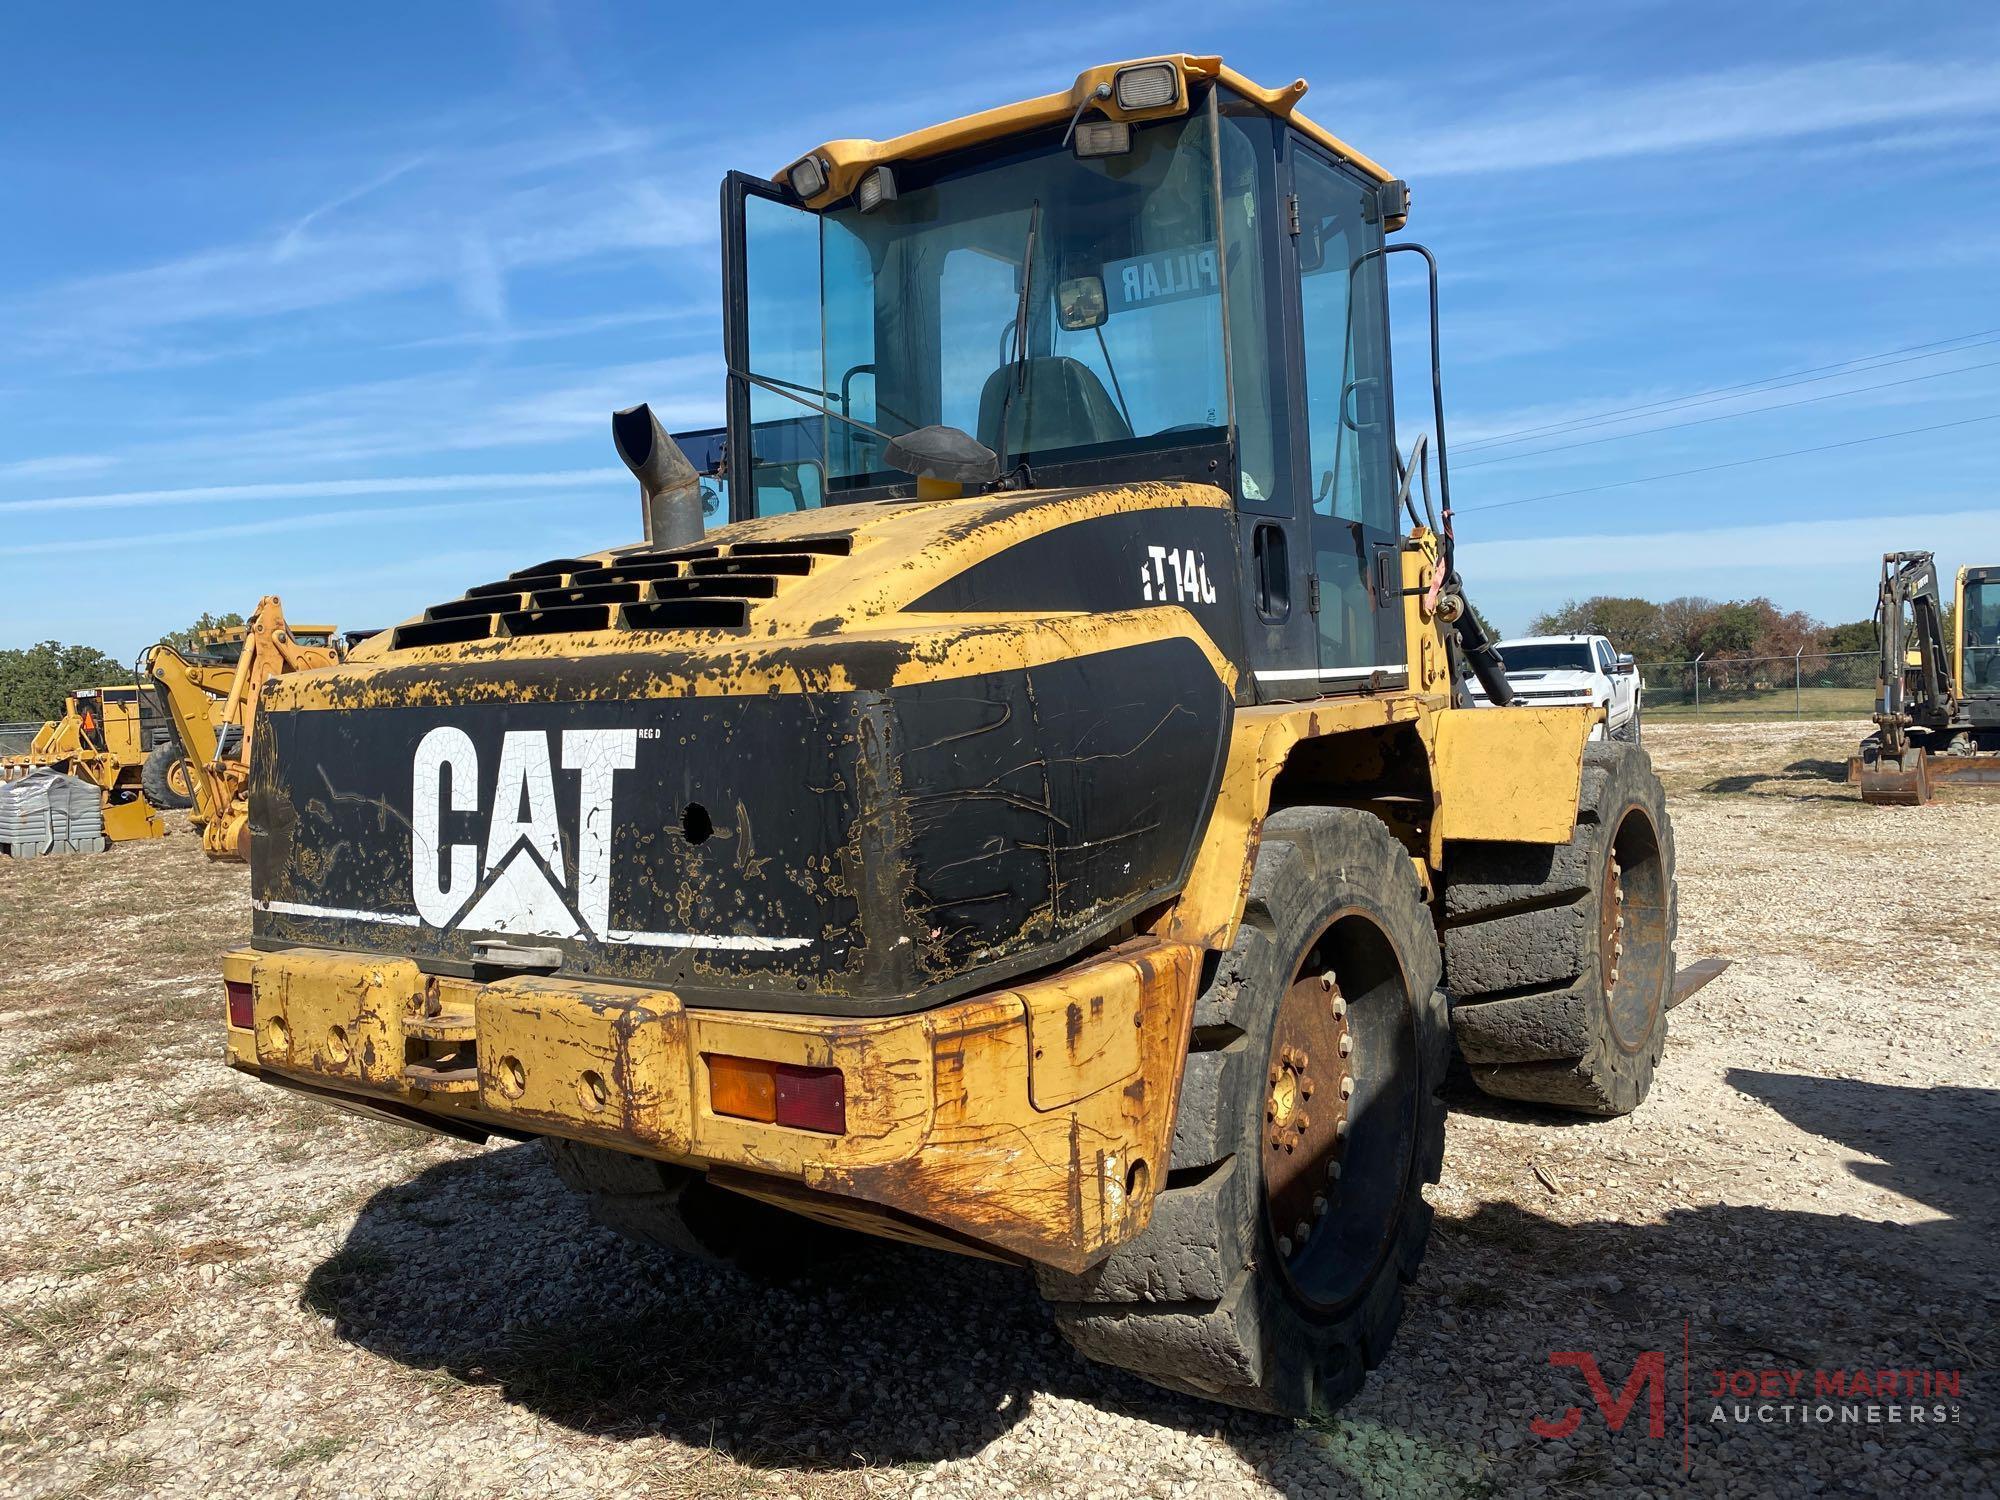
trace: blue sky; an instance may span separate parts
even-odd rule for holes
[[[1214,51],[1266,83],[1309,78],[1308,112],[1412,182],[1411,228],[1443,261],[1447,393],[1464,568],[1472,595],[1505,629],[1572,593],[1756,594],[1836,620],[1866,616],[1884,547],[1936,547],[1944,563],[1999,560],[2000,379],[2000,17],[1990,4],[1851,4],[1223,4],[1156,0],[1123,16],[1082,6],[862,6],[847,23],[814,6],[561,5],[8,7],[0,35],[0,646],[51,637],[95,643],[122,657],[204,609],[247,609],[260,591],[280,591],[293,618],[382,626],[517,565],[631,539],[638,510],[607,439],[610,409],[648,398],[674,427],[719,419],[717,183],[731,165],[766,173],[824,138],[891,134],[963,111],[1065,87],[1084,64],[1166,50]],[[1400,286],[1399,389],[1405,419],[1422,408],[1421,303]],[[1660,403],[1789,374],[1798,382],[1670,408]],[[1851,446],[1772,462],[1739,462],[1832,443]]]

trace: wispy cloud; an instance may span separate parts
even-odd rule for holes
[[[82,543],[94,551],[146,549],[198,541],[276,534],[291,535],[303,530],[321,530],[376,523],[397,524],[468,512],[489,512],[498,507],[540,503],[540,497],[517,496],[495,500],[392,507],[369,507],[290,514],[283,517],[146,533],[120,533]],[[72,539],[0,546],[0,556],[23,556],[74,553],[80,544]]]
[[[175,504],[461,492],[465,491],[574,489],[631,479],[625,471],[607,468],[543,473],[459,474],[205,486],[35,498],[0,502],[0,512],[104,509]],[[182,532],[173,536],[243,534],[250,532]],[[294,518],[271,522],[273,529],[298,524]],[[417,506],[393,513],[418,513],[425,509]]]
[[[35,479],[67,475],[101,472],[114,466],[115,460],[103,455],[51,455],[42,457],[0,463],[0,479]]]
[[[1462,541],[1457,548],[1464,573],[1475,589],[1486,583],[1544,581],[1557,591],[1601,592],[1603,580],[1659,577],[1689,580],[1720,573],[1761,579],[1760,593],[1780,588],[1789,571],[1833,566],[1868,575],[1871,559],[1916,537],[1947,537],[1964,558],[2000,555],[2000,510],[1977,509],[1788,521],[1757,525],[1631,533],[1585,533],[1494,541]]]
[[[1914,61],[1881,57],[1858,57],[1788,65],[1747,67],[1637,85],[1630,81],[1546,80],[1492,114],[1467,118],[1450,127],[1418,137],[1389,157],[1413,178],[1523,170],[1697,149],[1757,144],[1914,120],[2000,115],[2000,64],[1987,59]]]

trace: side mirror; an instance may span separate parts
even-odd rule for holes
[[[1620,653],[1615,659],[1615,670],[1620,675],[1630,675],[1636,673],[1636,664],[1633,655]]]
[[[1104,286],[1101,276],[1093,274],[1069,278],[1058,284],[1056,297],[1060,326],[1066,331],[1085,331],[1102,326],[1108,317],[1108,305]]]

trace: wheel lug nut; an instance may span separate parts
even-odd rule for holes
[[[1350,1099],[1354,1091],[1354,1081],[1351,1076],[1341,1078],[1339,1091],[1342,1099]]]
[[[1327,1163],[1327,1177],[1329,1181],[1338,1181],[1342,1174],[1342,1164],[1337,1160]]]
[[[1351,1034],[1343,1034],[1339,1040],[1338,1051],[1340,1056],[1347,1057],[1353,1053],[1353,1038]]]
[[[1281,1256],[1289,1258],[1292,1253],[1293,1243],[1289,1237],[1281,1236],[1278,1241],[1278,1246]]]
[[[1302,1220],[1295,1225],[1294,1236],[1296,1241],[1303,1243],[1310,1235],[1310,1226],[1306,1221]]]
[[[1313,1210],[1315,1217],[1324,1217],[1328,1207],[1328,1200],[1321,1194],[1315,1197],[1313,1204]]]
[[[1332,991],[1335,987],[1335,975],[1330,971],[1325,971],[1320,976],[1320,982],[1323,990]]]

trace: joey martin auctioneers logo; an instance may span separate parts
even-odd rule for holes
[[[1546,1357],[1551,1368],[1578,1371],[1607,1430],[1619,1434],[1634,1417],[1642,1417],[1648,1438],[1665,1440],[1670,1437],[1669,1409],[1673,1393],[1678,1395],[1682,1467],[1690,1467],[1695,1424],[1735,1427],[1923,1427],[1962,1422],[1963,1371],[1928,1368],[1850,1368],[1712,1367],[1695,1370],[1691,1356],[1691,1326],[1684,1323],[1678,1371],[1670,1371],[1667,1350],[1640,1352],[1615,1392],[1616,1367],[1587,1350],[1555,1350]],[[1553,1417],[1533,1417],[1528,1426],[1536,1437],[1553,1441],[1572,1437],[1587,1420],[1582,1408],[1573,1404]]]

